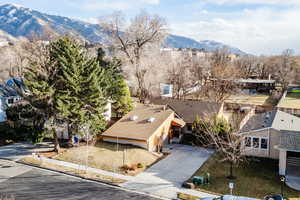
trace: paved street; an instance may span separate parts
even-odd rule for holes
[[[29,143],[17,143],[15,144],[3,146],[0,146],[0,158],[2,158],[12,160],[18,160],[26,156],[31,155],[34,151],[35,146]]]
[[[50,200],[58,199],[71,200],[83,199],[118,200],[122,200],[126,199],[135,200],[155,200],[156,198],[151,197],[118,188],[92,182],[86,181],[72,177],[52,172],[29,167],[12,162],[0,160],[0,195],[14,195],[16,200]]]
[[[212,150],[177,144],[169,146],[172,147],[171,154],[162,160],[155,164],[144,172],[140,173],[131,180],[120,185],[123,187],[133,189],[168,198],[176,198],[178,192],[182,192],[187,193],[201,197],[215,196],[204,193],[198,192],[194,190],[189,190],[181,188],[181,184],[192,176],[213,153]]]

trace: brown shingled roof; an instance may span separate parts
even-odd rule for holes
[[[175,113],[181,117],[186,123],[193,123],[196,117],[196,116],[203,117],[210,116],[218,114],[222,106],[222,104],[213,102],[202,101],[196,100],[188,100],[168,99],[154,99],[151,101],[153,104],[164,105],[168,105],[171,109],[175,111]]]
[[[175,112],[170,109],[163,109],[166,107],[163,105],[148,105],[138,104],[134,109],[122,118],[112,126],[103,133],[102,136],[118,137],[121,138],[141,140],[148,140],[157,129]],[[147,121],[151,116],[156,119],[151,123]],[[135,120],[131,120],[133,116],[139,117]]]

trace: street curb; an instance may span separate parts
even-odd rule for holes
[[[96,182],[112,186],[122,188],[119,185],[109,182],[99,180],[90,178],[83,177],[75,174],[70,173],[57,170],[45,167],[43,167],[36,165],[16,160],[18,161],[13,161],[20,164],[26,165],[37,168],[46,170],[58,173],[64,174],[66,175],[75,177],[81,179],[90,181],[95,182]]]
[[[102,184],[107,185],[118,188],[123,190],[132,192],[142,194],[148,196],[150,196],[154,198],[163,199],[169,199],[162,196],[153,195],[153,194],[146,192],[141,192],[137,190],[125,188],[113,183],[99,180],[88,178],[87,178],[77,175],[53,169],[44,167],[42,167],[32,164],[17,160],[16,161],[7,159],[2,159],[4,160],[10,161],[13,162],[20,164],[25,165],[36,168],[48,171],[51,171],[57,173],[62,174],[80,179],[88,181]],[[0,158],[1,159],[3,158]]]

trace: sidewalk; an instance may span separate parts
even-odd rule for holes
[[[163,186],[162,186],[158,184],[154,187],[149,185],[148,190],[141,190],[142,192],[162,197],[162,198],[175,199],[177,198],[177,192],[179,192],[195,196],[202,197],[217,197],[217,196],[202,192],[194,190],[182,188],[179,186],[175,186],[169,183]],[[136,177],[119,174],[99,169],[88,167],[87,170],[90,172],[108,176],[115,178],[122,179],[126,181],[128,181],[124,184],[126,185],[120,184],[121,187],[132,190],[139,191],[140,191],[139,189],[137,188],[128,187],[127,183],[128,184],[132,186],[134,183],[138,184],[136,178]],[[40,157],[34,156],[34,158],[42,160],[40,161],[54,164],[66,167],[68,167],[80,170],[86,170],[86,167],[86,166],[58,160],[51,159],[44,157]],[[153,189],[158,191],[155,193],[153,193]],[[148,181],[150,182],[153,180],[149,179]]]

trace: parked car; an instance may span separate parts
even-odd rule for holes
[[[212,197],[202,198],[199,200],[256,200],[258,199],[247,197],[238,196],[228,195],[223,195],[223,196],[214,198]]]
[[[283,196],[279,194],[275,194],[273,195],[268,195],[264,197],[264,200],[284,200]]]

